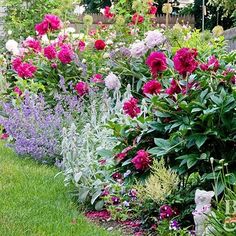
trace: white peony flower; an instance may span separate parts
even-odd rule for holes
[[[9,40],[7,41],[5,46],[8,51],[11,52],[19,50],[18,47],[18,43],[14,40]]]
[[[74,13],[77,15],[81,15],[84,13],[85,9],[83,6],[82,6],[77,5],[74,10]]]
[[[146,35],[145,42],[148,48],[151,49],[165,42],[166,38],[162,33],[157,30],[153,30],[155,31],[150,31],[146,33]]]
[[[41,41],[42,43],[47,45],[47,44],[51,43],[50,42],[47,35],[46,34],[42,36]]]
[[[71,33],[75,33],[76,31],[74,27],[69,27],[65,29],[65,33],[70,34]]]
[[[139,41],[131,45],[130,50],[132,58],[133,57],[139,58],[140,57],[144,55],[148,50],[147,46],[146,46],[144,41]]]
[[[121,85],[120,81],[117,76],[113,73],[112,72],[104,79],[106,87],[111,90],[114,89],[118,89],[116,90],[120,89]]]
[[[110,58],[110,54],[107,52],[103,54],[103,59],[105,59]]]

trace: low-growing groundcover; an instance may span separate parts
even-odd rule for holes
[[[83,216],[79,215],[75,206],[67,195],[67,192],[63,185],[63,181],[61,176],[55,177],[57,171],[53,168],[45,166],[40,166],[29,160],[24,160],[20,159],[2,143],[0,143],[0,207],[0,236],[23,236],[27,235],[54,236],[68,236],[72,235],[85,236],[101,236],[116,235],[92,225],[83,218]]]

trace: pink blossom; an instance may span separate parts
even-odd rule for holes
[[[112,178],[117,181],[120,180],[122,180],[123,177],[121,173],[117,172],[116,172],[112,174]]]
[[[22,59],[19,57],[15,58],[12,62],[12,67],[16,72],[17,70],[17,69],[22,63]]]
[[[58,58],[63,64],[67,64],[71,62],[73,59],[74,54],[72,50],[70,45],[66,44],[65,44],[63,45],[62,45],[61,49],[58,54]]]
[[[148,66],[154,78],[155,77],[156,77],[159,72],[162,72],[166,70],[167,68],[166,55],[164,53],[160,52],[152,52],[149,56],[146,61],[146,63]]]
[[[48,26],[48,22],[44,21],[43,21],[40,23],[35,25],[35,29],[39,35],[43,35],[47,33],[49,29]]]
[[[155,95],[160,93],[162,88],[162,87],[161,83],[156,80],[151,80],[147,82],[146,82],[143,87],[142,89],[144,94],[146,95],[149,94],[154,95],[155,93]]]
[[[111,12],[110,7],[108,6],[106,6],[104,10],[104,15],[106,18],[111,19],[116,15],[112,13]]]
[[[236,84],[236,71],[234,69],[228,68],[223,72],[223,76],[228,77],[229,77],[229,80],[234,84]]]
[[[24,78],[31,78],[33,77],[35,72],[37,71],[37,67],[36,67],[30,63],[22,62],[24,63],[22,63],[18,66],[16,71],[19,77]]]
[[[86,43],[80,40],[78,45],[79,49],[81,52],[85,50],[85,46],[87,46],[84,44]]]
[[[56,64],[58,63],[52,63],[51,66],[53,69],[56,69],[58,65]]]
[[[89,92],[89,87],[87,83],[82,81],[81,81],[76,84],[75,89],[79,95],[79,96],[83,96]]]
[[[163,219],[174,217],[173,216],[175,215],[175,211],[171,208],[172,207],[168,205],[164,205],[160,207],[160,219],[164,220]]]
[[[158,8],[152,5],[149,7],[149,14],[154,15],[157,13]]]
[[[165,92],[170,95],[172,95],[176,93],[177,93],[177,94],[181,92],[181,88],[182,89],[176,81],[177,80],[172,79],[170,85],[172,85],[168,88],[167,88]]]
[[[36,52],[39,53],[37,52],[41,52],[42,49],[40,41],[34,39],[30,37],[28,37],[23,43],[24,46],[27,47],[31,48],[32,49]]]
[[[200,69],[204,71],[207,71],[208,70],[216,72],[219,68],[220,66],[219,62],[214,55],[209,58],[207,63],[204,63],[200,65]]]
[[[137,13],[135,13],[132,17],[132,23],[135,24],[137,23],[140,24],[144,22],[144,17],[140,15]]]
[[[144,150],[139,150],[136,155],[131,161],[134,165],[136,169],[137,170],[141,171],[147,169],[149,166],[151,162],[151,160],[148,153]]]
[[[54,45],[50,45],[44,48],[44,56],[50,60],[55,59],[57,55],[57,53],[56,49]]]
[[[137,116],[141,113],[141,109],[139,108],[137,104],[138,104],[138,99],[131,97],[130,100],[129,100],[125,102],[124,103],[123,107],[124,113],[128,115],[132,118],[136,117]]]
[[[173,59],[175,70],[179,72],[178,73],[184,76],[188,75],[186,74],[189,73],[193,73],[196,69],[198,65],[198,62],[195,60],[198,54],[196,49],[184,48],[180,48],[176,53]]]
[[[9,138],[9,135],[7,133],[3,133],[2,135],[1,133],[1,138],[0,139],[5,140]]]
[[[106,47],[106,43],[102,40],[96,40],[94,46],[97,50],[102,50]]]
[[[103,76],[100,74],[96,74],[92,76],[94,77],[91,78],[91,82],[94,83],[104,83]]]
[[[48,22],[49,29],[52,30],[57,30],[61,29],[62,25],[62,22],[58,16],[52,14],[48,14],[44,17],[44,21]]]
[[[22,94],[22,92],[20,88],[16,86],[14,89],[14,93],[18,94],[20,97]]]

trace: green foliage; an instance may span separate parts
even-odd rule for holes
[[[9,37],[16,39],[20,37],[24,38],[29,36],[33,34],[35,24],[41,21],[45,14],[56,14],[62,18],[62,19],[66,20],[73,10],[72,6],[73,0],[27,0],[26,1],[20,0],[4,0],[2,4],[4,6],[6,6],[7,12],[5,19],[5,27],[6,33],[9,29],[12,33]]]

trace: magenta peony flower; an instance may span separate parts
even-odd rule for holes
[[[170,207],[172,206],[166,205],[164,205],[160,207],[160,219],[164,220],[162,219],[164,219],[173,217],[175,214],[174,210]]]
[[[176,81],[177,80],[172,79],[170,85],[172,85],[168,88],[167,88],[165,92],[170,95],[172,95],[176,93],[176,94],[180,93],[182,88],[180,87]]]
[[[96,74],[92,76],[94,77],[91,78],[91,82],[94,83],[104,83],[103,76],[100,74]]]
[[[138,102],[139,101],[135,98],[131,97],[130,100],[129,100],[125,102],[124,103],[123,107],[124,113],[128,115],[132,118],[136,117],[141,113],[141,109],[137,106]]]
[[[112,178],[117,181],[123,180],[122,179],[123,177],[121,173],[117,172],[116,172],[112,174]]]
[[[28,47],[32,49],[36,52],[39,53],[37,52],[41,52],[42,49],[40,41],[33,39],[35,38],[28,37],[23,43],[24,47]]]
[[[198,65],[198,62],[195,60],[197,56],[197,50],[195,49],[186,48],[182,48],[178,50],[173,58],[174,66],[176,71],[178,71],[178,73],[184,76],[188,75],[186,74],[189,73],[193,73],[196,69]]]
[[[12,66],[13,70],[17,71],[17,69],[22,63],[22,59],[19,57],[15,58],[12,62]]]
[[[137,13],[135,13],[132,17],[132,23],[135,24],[137,23],[140,24],[144,22],[144,17],[140,15]]]
[[[150,5],[149,10],[149,14],[154,15],[157,13],[158,8],[156,6]]]
[[[151,162],[151,158],[150,160],[149,155],[145,150],[139,150],[136,155],[131,161],[134,165],[136,169],[136,170],[141,171],[142,171],[148,168]]]
[[[5,140],[9,138],[9,135],[7,133],[3,133],[3,135],[2,133],[0,139]]]
[[[74,52],[72,50],[70,45],[66,44],[63,44],[65,45],[62,45],[61,49],[58,54],[58,58],[63,64],[67,64],[71,62],[73,60]]]
[[[31,78],[35,75],[34,74],[37,70],[37,68],[33,65],[30,63],[22,62],[24,63],[22,63],[17,67],[16,71],[19,77],[24,78]]]
[[[116,15],[112,13],[111,12],[110,7],[108,6],[106,6],[104,10],[104,15],[106,18],[111,19]]]
[[[48,14],[44,17],[44,21],[48,22],[48,26],[51,31],[52,29],[52,31],[61,29],[62,25],[62,22],[58,16],[52,14]]]
[[[39,35],[43,35],[47,33],[49,29],[48,26],[48,22],[44,21],[43,21],[40,23],[35,25],[35,29]]]
[[[76,84],[75,89],[79,95],[79,96],[83,96],[89,92],[89,87],[87,83],[82,81],[81,81]]]
[[[204,71],[208,71],[207,70],[216,72],[219,68],[220,66],[219,62],[214,55],[210,57],[207,63],[204,63],[200,65],[200,69]]]
[[[147,82],[146,82],[143,87],[142,89],[144,94],[146,95],[149,94],[154,95],[159,94],[162,88],[162,87],[161,83],[156,80],[151,80]]]
[[[80,40],[78,46],[78,47],[81,52],[85,50],[85,46],[87,46],[84,44],[86,43]]]
[[[167,69],[167,65],[166,58],[165,54],[161,52],[152,52],[149,56],[146,61],[146,63],[148,66],[154,78],[155,77],[156,77],[159,72],[162,72],[166,70]]]
[[[18,94],[20,97],[22,94],[22,92],[20,88],[16,86],[14,89],[14,93]]]
[[[55,59],[57,57],[57,53],[56,49],[54,45],[50,45],[44,48],[44,56],[50,60]]]

